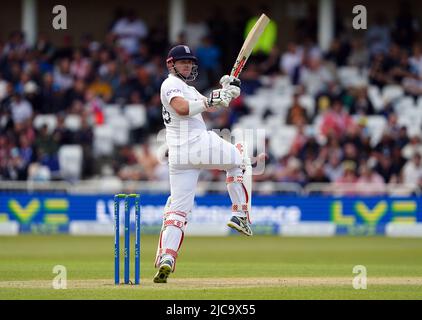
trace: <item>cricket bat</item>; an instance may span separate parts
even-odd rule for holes
[[[248,34],[239,53],[230,75],[237,78],[243,69],[243,68],[253,49],[257,42],[270,20],[265,14],[262,14],[251,30]]]

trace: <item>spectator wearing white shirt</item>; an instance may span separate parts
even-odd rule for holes
[[[390,30],[390,26],[386,23],[385,18],[382,14],[378,14],[375,23],[368,27],[368,31],[366,34],[366,42],[369,48],[371,56],[380,53],[387,53],[391,41]]]
[[[413,186],[417,186],[421,179],[422,175],[422,165],[421,156],[419,153],[415,153],[412,159],[407,162],[403,169],[403,183],[406,184]]]
[[[129,10],[127,15],[116,22],[111,32],[116,35],[118,39],[118,45],[125,49],[128,54],[131,55],[135,54],[139,48],[139,41],[145,38],[148,34],[148,29],[145,23],[140,19],[136,17],[135,13],[131,10]]]
[[[63,58],[56,67],[53,74],[54,84],[55,85],[61,90],[65,91],[69,89],[73,86],[74,80],[70,70],[70,63],[69,59],[65,58]]]
[[[314,96],[319,93],[323,90],[327,88],[328,84],[333,80],[333,76],[327,67],[323,65],[323,63],[321,59],[317,57],[309,57],[305,67],[302,67],[300,73],[300,84],[306,88],[307,93]]]
[[[415,133],[410,134],[410,140],[408,144],[406,144],[402,150],[402,156],[407,159],[411,159],[413,158],[415,154],[422,154],[422,145],[421,138],[419,132],[415,132]]]
[[[289,76],[293,83],[293,80],[298,69],[302,62],[303,56],[303,51],[302,49],[297,47],[298,46],[294,43],[292,42],[288,44],[287,50],[282,56],[280,60],[280,68],[283,72],[284,73]]]
[[[32,118],[33,113],[33,109],[32,106],[27,100],[23,99],[21,95],[17,93],[15,93],[11,102],[10,107],[12,115],[13,122],[16,124],[21,124]]]

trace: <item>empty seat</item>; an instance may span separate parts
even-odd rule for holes
[[[276,96],[271,100],[271,104],[270,104],[272,112],[276,114],[279,114],[286,115],[289,108],[291,107],[292,103],[292,96],[290,95],[284,95],[280,96]]]
[[[259,115],[251,114],[253,115],[248,115],[241,117],[239,121],[238,120],[238,125],[246,129],[253,129],[261,127],[263,123],[262,122],[261,116]]]
[[[384,87],[382,91],[382,97],[385,103],[386,102],[390,102],[395,101],[395,100],[400,98],[404,95],[404,91],[402,87],[403,86],[395,85],[388,85]]]
[[[113,133],[112,137],[113,137],[114,144],[119,146],[126,145],[128,144],[129,140],[129,134],[130,126],[129,122],[127,118],[123,116],[116,116],[108,120],[108,123],[112,129]]]
[[[379,142],[381,138],[383,133],[387,126],[387,120],[382,116],[378,116],[374,115],[376,116],[368,116],[367,119],[366,126],[368,130],[368,133],[371,138],[371,145],[374,146]]]
[[[360,82],[361,81],[361,77],[359,73],[359,69],[356,67],[340,67],[342,68],[338,68],[337,73],[340,81],[343,86],[350,86]]]
[[[421,113],[419,108],[414,107],[412,108],[404,109],[403,111],[399,113],[398,120],[398,124],[406,126],[409,131],[414,130],[412,131],[419,130],[420,130],[422,123],[422,113]]]
[[[82,170],[83,151],[81,145],[64,145],[59,148],[58,154],[59,164],[60,170],[60,174],[63,179],[70,180],[77,180],[80,178]]]
[[[285,118],[279,115],[272,115],[274,116],[267,117],[266,120],[265,125],[265,129],[269,131],[270,136],[273,132],[277,131],[279,127],[285,124]]]
[[[110,105],[105,105],[102,111],[103,111],[105,117],[105,121],[107,122],[111,119],[117,116],[121,116],[121,109],[120,105],[116,104],[108,104]]]
[[[399,114],[409,109],[414,108],[414,100],[412,97],[404,96],[402,97],[394,103],[394,109],[395,113]]]
[[[50,132],[51,133],[56,128],[57,124],[57,119],[56,115],[52,114],[40,114],[35,117],[33,123],[34,127],[38,130],[44,125],[47,125],[49,133]]]
[[[314,113],[315,103],[315,99],[310,95],[301,95],[299,99],[299,103],[306,109],[308,117],[312,116]]]
[[[124,114],[127,119],[128,119],[129,123],[131,129],[137,129],[145,125],[146,119],[146,110],[144,105],[138,104],[133,104],[131,105],[126,105],[124,109]]]
[[[380,111],[383,109],[384,105],[384,104],[381,93],[378,87],[372,85],[368,87],[368,97],[372,104],[373,104],[374,108],[376,111]]]
[[[75,131],[79,130],[81,127],[81,119],[79,115],[74,114],[70,114],[66,116],[64,124],[66,128],[70,130]]]
[[[279,128],[271,138],[269,147],[271,152],[278,158],[282,157],[288,154],[294,139],[297,133],[297,130],[295,126],[280,126]]]
[[[101,126],[96,126],[94,129],[94,139],[93,143],[94,153],[97,156],[108,156],[112,154],[114,149],[113,134],[113,128],[107,125],[103,125]]]

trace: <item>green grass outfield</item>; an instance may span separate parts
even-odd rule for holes
[[[249,238],[242,236],[218,237],[189,237],[185,239],[175,272],[166,284],[153,284],[152,279],[155,272],[153,264],[158,236],[142,236],[141,286],[114,286],[113,237],[79,237],[64,235],[47,236],[21,235],[16,237],[0,237],[0,299],[197,299],[422,299],[422,239],[397,239],[382,237],[289,238],[270,236],[256,236]],[[53,270],[54,265],[64,265],[67,270],[67,290],[52,289]],[[354,275],[352,271],[355,265],[364,265],[367,269],[367,289],[355,290],[352,285]],[[133,273],[133,259],[131,265]]]

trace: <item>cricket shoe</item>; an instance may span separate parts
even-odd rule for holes
[[[154,283],[167,283],[167,279],[170,274],[172,271],[174,262],[170,259],[166,259],[161,262],[158,270],[156,274],[153,279]]]
[[[252,230],[248,221],[247,217],[243,217],[233,216],[232,217],[228,223],[226,225],[238,231],[239,232],[244,234],[248,236],[252,236],[253,234]]]

